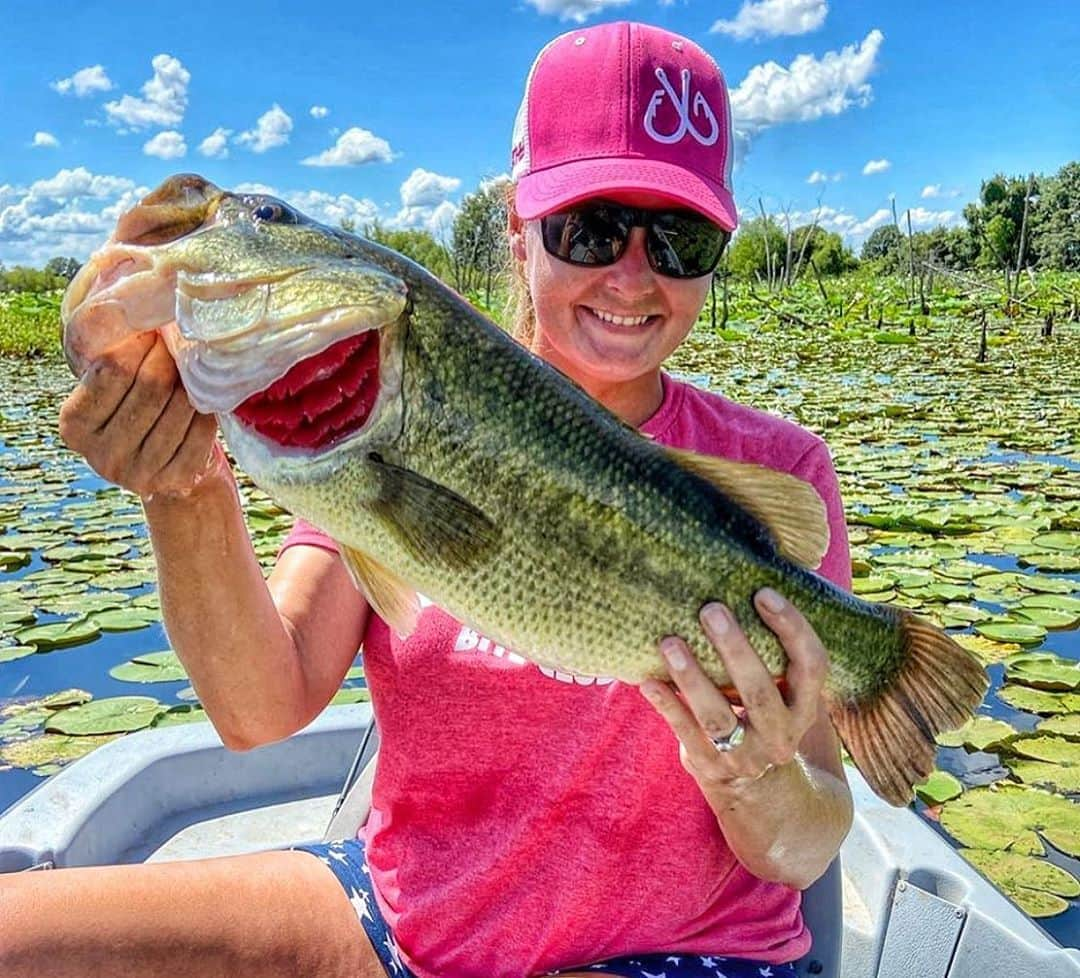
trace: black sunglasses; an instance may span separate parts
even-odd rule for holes
[[[602,202],[582,204],[541,218],[541,231],[545,250],[554,257],[573,265],[586,266],[607,266],[615,263],[624,251],[634,227],[644,227],[646,231],[646,250],[650,266],[658,274],[674,278],[695,278],[713,272],[732,234],[697,212],[679,209],[655,210]]]

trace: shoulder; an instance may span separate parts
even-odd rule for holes
[[[829,452],[825,442],[817,435],[794,422],[664,375],[665,397],[661,408],[642,430],[664,444],[722,457],[765,465],[778,470],[797,473],[809,464],[812,469],[829,459]]]

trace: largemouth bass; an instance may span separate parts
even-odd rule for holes
[[[901,806],[933,768],[935,734],[962,724],[982,700],[988,682],[978,662],[944,633],[905,610],[859,600],[812,572],[829,544],[823,504],[810,485],[769,469],[666,449],[643,437],[497,328],[422,268],[372,242],[313,222],[274,197],[227,193],[195,175],[174,176],[121,218],[112,236],[72,281],[62,307],[65,352],[75,374],[133,330],[160,329],[196,409],[215,413],[236,463],[275,501],[330,533],[373,609],[406,635],[418,616],[418,592],[490,638],[547,667],[634,683],[667,676],[656,649],[661,636],[683,637],[711,679],[730,690],[730,678],[698,623],[698,609],[713,599],[727,604],[773,676],[783,676],[785,651],[752,607],[752,594],[765,585],[784,593],[809,620],[831,655],[826,687],[829,715],[854,761],[880,796]]]

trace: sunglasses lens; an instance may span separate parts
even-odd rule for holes
[[[542,219],[541,226],[545,249],[554,256],[574,264],[603,266],[613,264],[621,253],[630,233],[629,223],[620,219],[620,214],[607,207],[592,207],[567,211],[550,215]]]
[[[688,211],[648,211],[613,204],[581,207],[545,216],[540,220],[544,246],[549,254],[575,265],[602,266],[613,264],[622,254],[634,226],[642,225],[647,228],[647,248],[650,264],[658,274],[678,278],[698,277],[713,271],[731,235],[701,215]]]
[[[693,278],[707,274],[714,269],[730,236],[727,232],[703,217],[692,213],[671,211],[658,213],[648,228],[648,252],[655,271],[666,276],[680,278]]]

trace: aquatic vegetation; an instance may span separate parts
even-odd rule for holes
[[[879,298],[845,298],[842,320],[823,306],[798,313],[823,327],[776,326],[776,316],[736,301],[728,327],[739,339],[712,334],[704,323],[670,362],[670,369],[730,396],[797,420],[824,436],[834,454],[847,508],[857,594],[901,604],[938,621],[989,665],[994,683],[975,723],[939,749],[938,771],[919,791],[920,803],[979,868],[1030,913],[1044,915],[1078,905],[1072,885],[1051,868],[1042,883],[1048,848],[1080,859],[1080,809],[1071,796],[1080,792],[1080,572],[1080,406],[1073,381],[1080,369],[1080,326],[1060,321],[1049,338],[1036,327],[994,317],[987,332],[1000,342],[978,363],[979,330],[961,312],[916,319],[915,342],[901,345],[874,341]],[[136,499],[106,486],[60,445],[54,426],[58,405],[71,383],[62,365],[0,361],[0,648],[0,786],[5,764],[47,773],[111,735],[68,736],[44,732],[55,713],[75,708],[77,697],[49,705],[17,693],[18,685],[57,657],[99,661],[98,699],[111,697],[136,676],[158,699],[153,725],[197,721],[205,716],[166,655],[160,626],[151,623],[125,633],[102,632],[103,624],[157,620],[153,564]],[[263,567],[270,567],[291,518],[241,480],[249,526]],[[83,644],[42,649],[49,637],[24,642],[28,630],[59,625],[58,634],[99,634]],[[344,699],[367,695],[352,674]],[[979,761],[978,777],[964,761]],[[1016,865],[1015,853],[1035,862]]]

